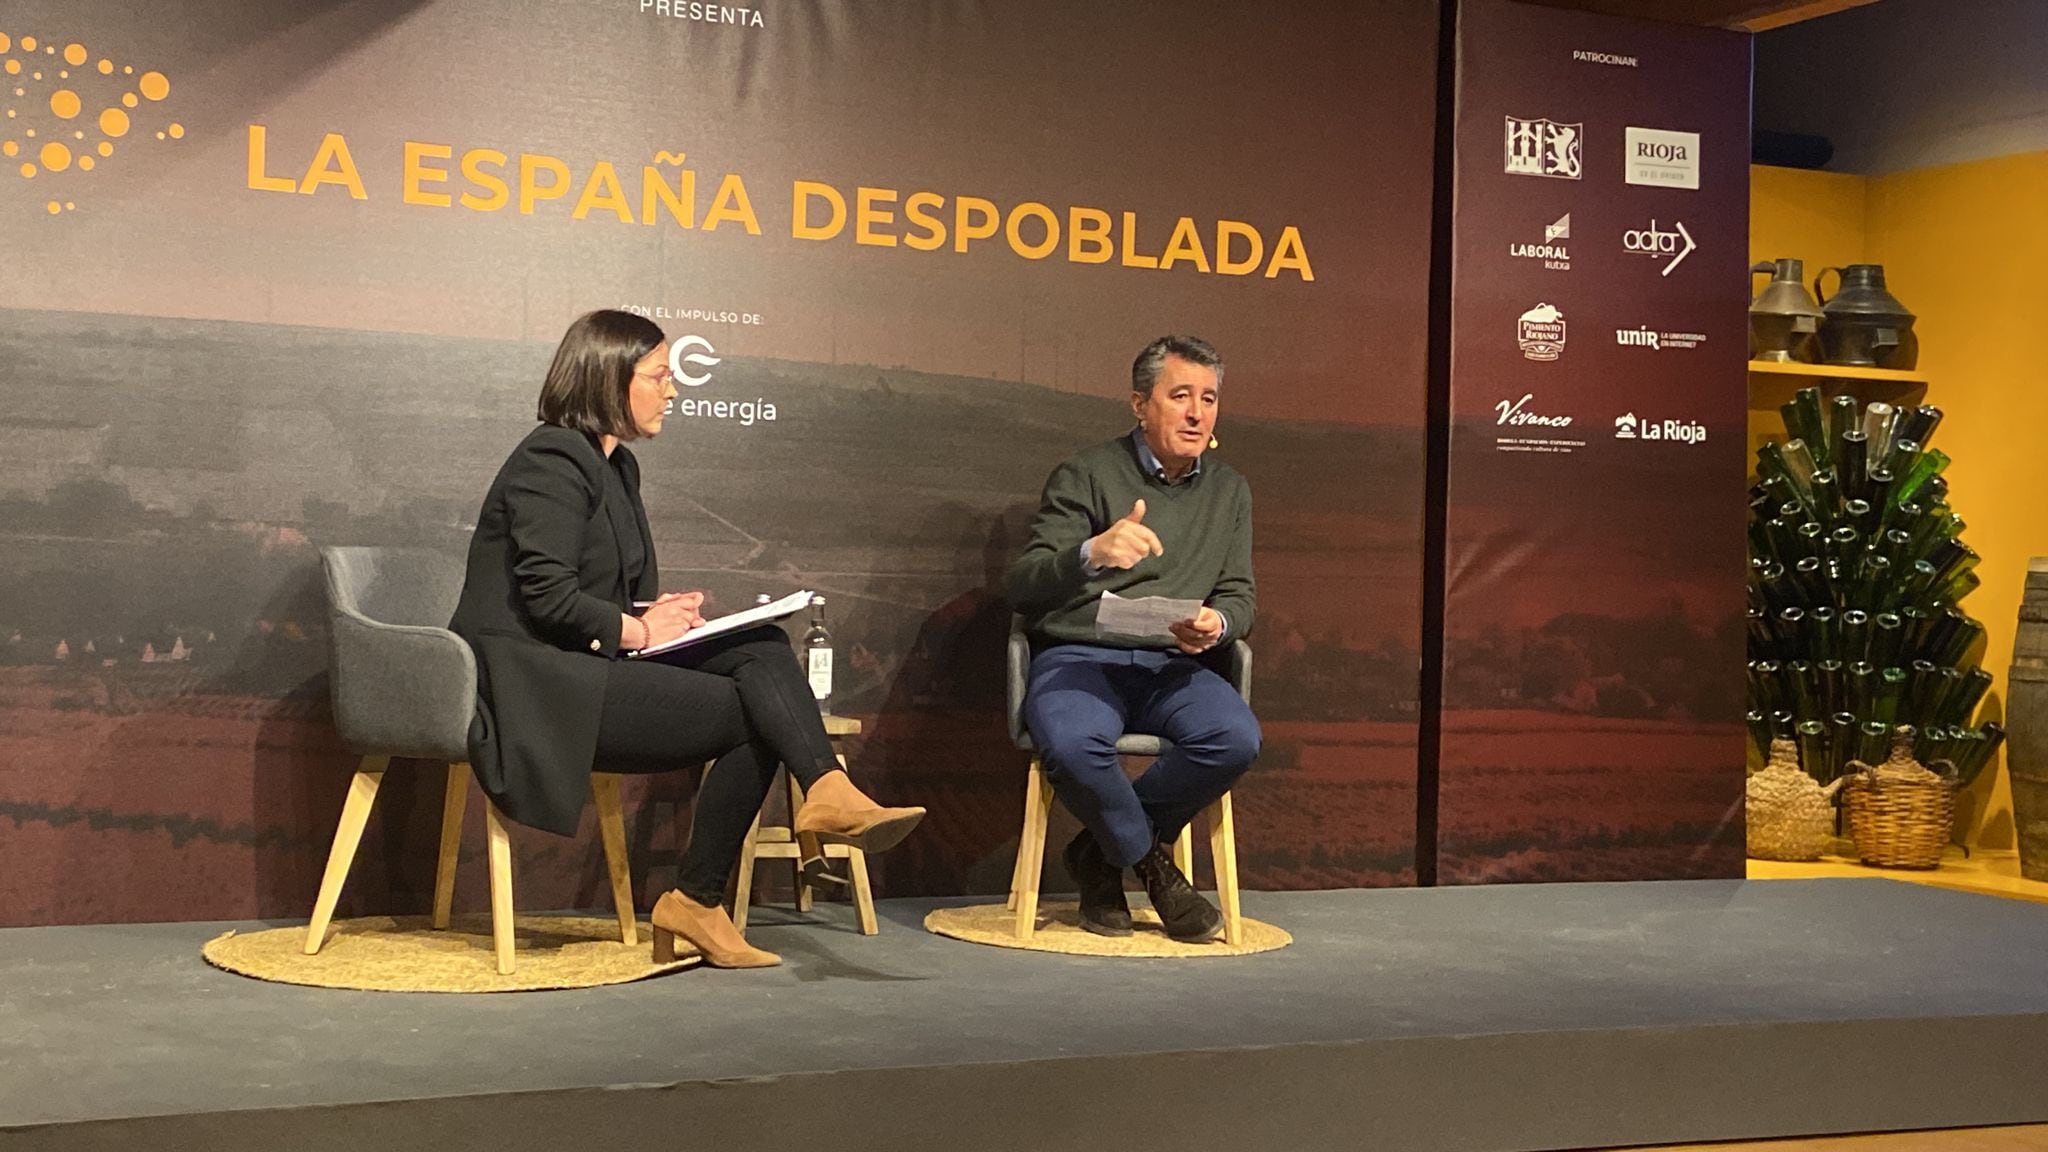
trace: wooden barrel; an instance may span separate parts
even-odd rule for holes
[[[2048,556],[2030,559],[2008,682],[2008,763],[2023,875],[2030,879],[2048,881]]]

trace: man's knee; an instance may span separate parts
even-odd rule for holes
[[[1191,752],[1199,751],[1200,758],[1218,766],[1241,770],[1251,764],[1259,754],[1262,738],[1260,726],[1249,708],[1241,708],[1215,717],[1215,727],[1202,738]]]
[[[1035,721],[1029,723],[1033,739],[1048,767],[1058,770],[1078,770],[1115,763],[1115,744],[1118,734],[1087,724],[1069,721]]]

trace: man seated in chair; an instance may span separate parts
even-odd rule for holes
[[[1193,337],[1167,335],[1146,346],[1133,363],[1131,405],[1137,428],[1067,459],[1048,478],[1026,547],[1007,573],[1007,594],[1025,622],[1033,647],[1023,717],[1057,796],[1085,827],[1062,855],[1079,886],[1082,926],[1101,935],[1128,935],[1132,922],[1124,894],[1124,869],[1135,869],[1169,935],[1178,940],[1212,940],[1221,930],[1221,915],[1178,870],[1167,847],[1195,815],[1227,792],[1258,754],[1261,731],[1247,704],[1203,654],[1248,635],[1254,618],[1251,493],[1247,481],[1227,464],[1202,455],[1212,441],[1224,364],[1213,346]],[[1199,611],[1172,625],[1170,638],[1097,633],[1097,607],[1104,592],[1200,601]],[[1173,746],[1134,781],[1125,775],[1113,748],[1126,732],[1157,735]]]

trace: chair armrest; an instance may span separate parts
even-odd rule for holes
[[[1013,628],[1008,637],[1006,688],[1009,733],[1013,743],[1020,748],[1030,748],[1029,739],[1022,718],[1021,711],[1026,692],[1028,672],[1031,656],[1028,638],[1022,631]]]
[[[466,757],[467,733],[477,705],[477,675],[474,654],[462,638],[444,628],[380,623],[343,607],[330,610],[331,689],[335,722],[344,744],[357,753],[451,759]]]
[[[1248,705],[1251,700],[1252,651],[1246,641],[1236,640],[1230,646],[1228,656],[1228,679]]]

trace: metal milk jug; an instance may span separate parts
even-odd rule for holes
[[[1750,305],[1749,316],[1752,360],[1816,362],[1820,354],[1817,336],[1824,313],[1803,283],[1803,261],[1798,258],[1759,262],[1751,268],[1751,275],[1768,274],[1772,279]]]
[[[1821,270],[1813,284],[1822,305],[1821,344],[1826,364],[1910,370],[1917,361],[1917,344],[1910,333],[1916,317],[1886,289],[1883,266],[1874,264],[1858,264]],[[1821,291],[1822,282],[1830,270],[1839,275],[1838,291],[1831,297]]]

